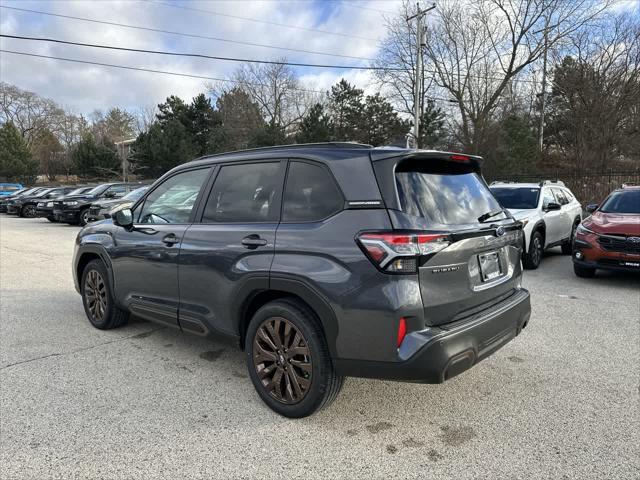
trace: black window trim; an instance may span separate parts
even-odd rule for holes
[[[325,221],[344,211],[347,207],[347,203],[346,198],[330,168],[325,163],[305,158],[292,157],[287,159],[287,166],[282,189],[280,215],[280,224],[288,225],[305,224],[311,224],[320,223]],[[284,195],[287,183],[290,164],[293,162],[308,163],[308,164],[321,167],[327,171],[331,180],[334,184],[342,200],[342,206],[335,211],[324,218],[304,221],[283,221]]]
[[[222,162],[215,164],[215,169],[206,187],[206,197],[204,194],[193,224],[202,225],[262,225],[279,224],[281,219],[283,193],[288,159],[281,156],[275,156],[277,157],[246,159],[247,160]],[[226,166],[230,166],[250,164],[256,164],[258,163],[279,163],[278,175],[277,182],[280,182],[281,188],[276,190],[276,195],[273,200],[276,205],[277,218],[267,221],[256,221],[250,222],[246,221],[228,222],[203,222],[203,218],[207,203],[214,187],[218,176],[222,168]],[[277,208],[278,204],[280,208]]]
[[[202,197],[205,190],[211,179],[212,174],[216,171],[216,165],[212,164],[206,165],[199,165],[188,168],[183,168],[174,172],[170,175],[161,178],[151,186],[147,192],[130,207],[132,211],[140,205],[144,208],[144,203],[147,199],[149,195],[167,181],[179,174],[197,170],[210,170],[207,176],[201,187],[199,194],[195,201],[187,223],[155,224],[140,223],[135,218],[133,224],[135,226],[141,226],[148,227],[154,225],[190,225],[195,223],[196,214],[202,201]]]

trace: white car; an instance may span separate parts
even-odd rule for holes
[[[548,180],[540,183],[525,183],[493,182],[490,186],[491,191],[502,206],[507,209],[517,219],[523,222],[525,243],[523,250],[523,266],[528,269],[536,269],[540,264],[544,250],[556,246],[561,246],[563,254],[571,254],[573,237],[576,229],[582,219],[582,207],[570,190],[560,181],[553,182]]]

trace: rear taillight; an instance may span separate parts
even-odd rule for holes
[[[390,232],[377,232],[375,233],[364,233],[357,236],[357,241],[370,260],[383,271],[393,273],[417,273],[419,256],[434,254],[450,245],[449,235],[439,233],[412,233]]]

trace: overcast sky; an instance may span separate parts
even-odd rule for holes
[[[384,15],[398,10],[400,0],[337,1],[315,0],[108,0],[99,1],[79,0],[0,0],[0,5],[184,33],[355,57],[369,58],[376,54],[378,40],[384,33]],[[204,80],[125,70],[21,56],[0,52],[0,79],[52,99],[81,114],[117,105],[129,109],[157,104],[173,93],[187,100],[204,90]],[[149,49],[271,60],[284,57],[292,61],[349,65],[367,65],[364,60],[271,49],[120,27],[8,9],[0,7],[0,29],[3,34],[45,37],[81,42]],[[0,42],[1,49],[214,77],[227,77],[238,65],[232,62],[132,53],[2,38]],[[343,76],[364,89],[370,83],[369,74],[362,71],[297,68],[304,83],[315,89],[325,90]],[[342,34],[337,35],[250,21],[175,7],[180,6]]]

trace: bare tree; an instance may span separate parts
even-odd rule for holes
[[[64,112],[54,101],[42,97],[32,92],[26,91],[4,82],[0,82],[0,123],[8,121],[12,122],[30,147],[48,132],[57,133],[59,124],[64,116]]]
[[[315,101],[314,92],[303,89],[294,71],[289,66],[282,64],[243,64],[234,74],[233,78],[240,88],[247,92],[251,98],[259,107],[268,125],[280,128],[285,132],[289,131],[298,123]]]
[[[640,156],[640,132],[638,118],[640,107],[640,19],[631,16],[617,18],[605,24],[582,31],[572,37],[562,52],[553,59],[556,65],[553,77],[549,121],[550,125],[548,143],[552,150],[562,152],[563,156],[571,161],[575,169],[604,169],[619,161],[635,159],[636,165]]]
[[[470,2],[461,2],[453,0],[442,0],[433,14],[432,21],[426,33],[427,74],[433,75],[435,82],[457,101],[459,117],[459,140],[465,149],[475,152],[480,151],[493,113],[506,89],[519,74],[532,66],[546,51],[601,17],[608,8],[612,0],[481,0]],[[409,48],[400,46],[399,51]]]

